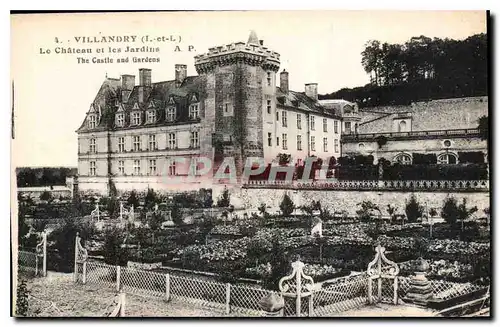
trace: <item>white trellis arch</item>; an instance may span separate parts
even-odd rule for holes
[[[297,317],[301,317],[302,298],[309,297],[309,306],[308,310],[309,315],[312,315],[313,309],[313,300],[314,282],[312,277],[306,275],[303,270],[305,264],[298,260],[291,264],[293,270],[291,274],[280,279],[279,284],[279,288],[283,297],[295,298],[295,305],[296,303],[295,312]],[[286,305],[285,307],[285,315],[286,313]]]
[[[398,281],[397,277],[399,273],[399,266],[392,261],[386,258],[385,253],[385,248],[378,244],[375,249],[376,252],[375,257],[368,265],[367,273],[369,277],[368,286],[368,299],[369,303],[377,302],[381,302],[384,298],[384,294],[391,290],[393,304],[398,304],[398,298],[397,294],[398,290]],[[383,280],[387,280],[392,281],[390,288],[386,285],[384,285]],[[373,293],[373,282],[376,281],[376,293],[374,297]]]

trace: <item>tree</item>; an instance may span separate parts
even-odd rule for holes
[[[415,195],[412,194],[405,208],[406,216],[409,222],[416,222],[418,218],[421,218],[423,214],[424,208],[418,202],[415,196]]]
[[[459,211],[457,203],[457,200],[453,197],[448,197],[445,201],[443,207],[441,211],[441,215],[444,220],[453,227],[456,225],[457,220],[459,216]]]
[[[40,200],[45,201],[51,201],[52,199],[52,194],[48,191],[43,191],[41,195],[40,196]]]
[[[393,206],[389,204],[387,206],[387,212],[390,216],[391,217],[391,221],[393,221],[395,219],[395,215],[397,210],[396,206]]]
[[[171,208],[171,212],[170,212],[172,220],[176,226],[180,226],[183,225],[184,222],[182,217],[182,213],[180,209],[177,205],[175,205]]]
[[[472,214],[478,211],[478,210],[477,206],[471,207],[472,208],[467,208],[467,202],[465,198],[463,198],[462,202],[458,207],[458,217],[460,220],[462,227],[462,232],[463,230],[463,225],[464,221],[468,219]]]
[[[279,206],[282,213],[282,216],[286,217],[291,215],[292,214],[295,207],[294,203],[288,195],[289,194],[285,194],[281,203],[280,206]]]
[[[435,208],[431,208],[429,211],[429,215],[432,217],[434,217],[438,215],[438,213],[436,209]]]
[[[489,138],[489,121],[488,116],[483,116],[479,118],[479,122],[478,127],[481,137],[482,140],[488,140]]]
[[[230,204],[230,195],[228,190],[225,186],[223,192],[217,201],[217,206],[220,207],[228,207]]]
[[[22,246],[25,246],[25,238],[28,234],[30,231],[30,227],[26,222],[24,215],[19,215],[18,222],[18,244]]]
[[[136,208],[139,206],[139,202],[136,191],[134,190],[132,190],[130,194],[128,199],[127,200],[127,204],[131,206],[135,206],[133,207]]]
[[[144,200],[145,206],[145,208],[149,210],[153,208],[158,201],[157,196],[153,189],[149,188],[148,187],[147,193]]]

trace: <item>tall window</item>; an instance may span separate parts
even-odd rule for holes
[[[272,76],[271,72],[267,72],[267,86],[271,86],[272,82]]]
[[[406,127],[407,125],[405,121],[400,121],[398,127],[398,132],[402,132],[406,131]]]
[[[279,121],[279,111],[276,111],[276,121]]]
[[[315,118],[314,116],[310,116],[310,130],[313,130],[314,132],[315,128]]]
[[[315,148],[315,136],[311,136],[310,145],[311,151],[316,151]]]
[[[276,145],[279,146],[280,146],[280,139],[278,136],[276,139]]]
[[[323,118],[323,132],[328,132],[327,123],[327,119],[325,118]]]
[[[141,140],[140,136],[133,136],[133,150],[136,151],[140,151],[141,149]]]
[[[271,114],[271,110],[272,108],[271,104],[271,100],[267,100],[266,102],[268,103],[266,105],[267,109],[267,113],[270,114]]]
[[[125,172],[124,167],[124,161],[122,160],[121,159],[118,163],[118,170],[119,174],[124,175]]]
[[[284,111],[282,113],[282,125],[283,127],[287,127],[287,113],[288,112]]]
[[[345,132],[346,134],[350,134],[351,130],[351,122],[345,122]]]
[[[156,120],[156,111],[154,110],[149,110],[147,113],[147,122],[150,123],[154,123]]]
[[[176,108],[174,107],[168,107],[166,110],[166,117],[167,121],[171,122],[175,121],[176,117]]]
[[[287,150],[287,134],[282,134],[282,146],[283,150]]]
[[[172,176],[175,175],[176,175],[176,163],[177,162],[173,161],[171,163],[170,161],[169,167],[168,174]]]
[[[140,175],[141,171],[140,160],[134,160],[134,175]]]
[[[168,133],[168,138],[167,143],[168,149],[175,149],[176,147],[176,133]]]
[[[223,115],[226,117],[233,116],[233,108],[231,104],[229,103],[225,103],[224,106],[224,110]]]
[[[301,114],[297,114],[297,129],[301,130],[302,128],[302,123]]]
[[[149,175],[156,175],[156,159],[152,159],[150,160],[149,161]]]
[[[297,150],[301,151],[302,149],[302,140],[301,135],[297,135]]]
[[[123,137],[119,137],[118,140],[118,152],[125,152],[125,138]]]
[[[324,137],[326,138],[323,138],[323,150],[324,152],[328,152],[328,138]]]
[[[338,134],[338,122],[336,119],[334,122],[334,133],[337,134]]]
[[[140,112],[133,112],[132,115],[132,124],[135,125],[140,125],[141,121],[140,120]]]
[[[97,124],[97,119],[96,115],[90,115],[89,117],[89,121],[88,125],[90,129],[92,129],[96,128]]]
[[[95,138],[91,138],[89,141],[89,151],[90,153],[94,153],[98,152],[96,150],[96,140]]]
[[[148,146],[149,144],[149,149],[150,151],[155,150],[157,149],[156,136],[156,135],[152,134],[154,135],[149,135]]]
[[[116,123],[118,127],[123,127],[124,125],[124,114],[122,113],[118,114],[117,113]]]
[[[272,146],[272,133],[268,133],[268,146]]]
[[[199,117],[199,107],[198,103],[194,104],[191,104],[189,107],[189,117],[192,119],[198,119]]]
[[[190,144],[191,148],[198,148],[199,146],[199,132],[197,131],[192,131],[191,133],[190,140]]]
[[[340,140],[336,139],[334,141],[334,152],[338,153],[339,151],[339,141]]]
[[[89,164],[89,175],[92,176],[96,176],[96,162],[94,161],[90,161]]]

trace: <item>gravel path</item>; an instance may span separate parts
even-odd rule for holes
[[[47,278],[27,279],[27,286],[30,293],[29,300],[29,316],[34,317],[104,317],[110,315],[117,303],[117,294],[111,289],[107,289],[92,285],[78,285],[73,283],[73,275],[60,273],[48,272]],[[222,312],[182,302],[172,301],[167,302],[157,299],[126,294],[125,316],[136,317],[216,317],[225,316]]]

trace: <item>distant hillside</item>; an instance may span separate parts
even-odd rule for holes
[[[16,169],[17,181],[17,186],[20,187],[46,186],[61,185],[66,185],[66,177],[73,176],[77,175],[77,168],[71,167],[38,167],[34,168],[30,167],[21,167]]]
[[[486,34],[478,34],[461,41],[448,39],[430,38],[424,36],[414,37],[404,44],[395,44],[381,43],[375,40],[369,41],[365,46],[361,63],[371,79],[371,83],[361,87],[351,88],[345,88],[329,94],[319,95],[319,99],[343,99],[358,103],[360,107],[368,107],[384,105],[406,105],[412,102],[449,98],[488,96],[488,42]]]

